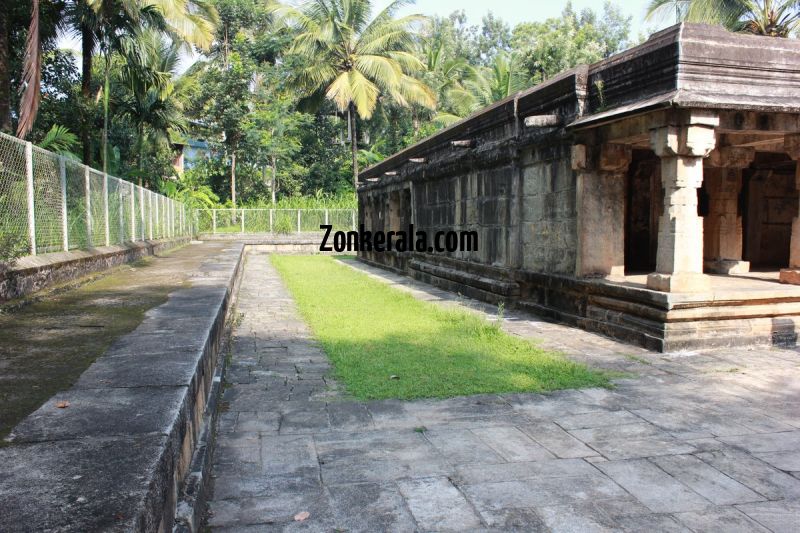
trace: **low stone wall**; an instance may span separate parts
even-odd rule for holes
[[[0,303],[23,297],[48,287],[73,280],[89,274],[105,270],[126,263],[157,254],[189,242],[189,237],[177,237],[172,239],[139,242],[98,248],[94,249],[52,253],[25,257],[17,260],[11,268],[0,272]]]
[[[252,249],[277,254],[332,254],[336,252],[321,252],[319,249],[325,234],[317,232],[310,232],[290,235],[269,234],[201,234],[199,239],[209,241],[226,241],[239,242]],[[331,245],[333,241],[329,240],[328,244]]]
[[[8,439],[11,445],[0,448],[0,500],[0,531],[172,531],[178,499],[184,500],[184,481],[190,473],[195,474],[190,486],[195,498],[202,499],[205,483],[196,479],[202,476],[203,455],[210,451],[207,414],[214,409],[208,404],[217,394],[219,347],[242,265],[243,245],[233,243],[220,254],[207,261],[191,277],[192,287],[171,293],[166,303],[147,312],[145,319],[137,329],[116,341],[102,357],[92,364],[72,388],[56,395],[16,426]],[[58,408],[61,401],[69,402],[68,408]]]

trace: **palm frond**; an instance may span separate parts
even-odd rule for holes
[[[39,147],[59,154],[71,157],[75,157],[74,150],[78,148],[79,142],[78,137],[67,128],[58,124],[54,124],[44,137],[38,144]]]
[[[25,138],[32,128],[37,115],[41,96],[41,50],[39,38],[39,0],[32,0],[31,20],[26,41],[22,81],[23,80],[24,88],[19,108],[19,120],[16,134],[20,138]]]

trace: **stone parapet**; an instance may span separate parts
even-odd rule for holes
[[[0,473],[0,531],[172,531],[177,503],[182,497],[185,478],[202,462],[195,451],[200,442],[208,449],[207,418],[219,356],[219,344],[225,328],[226,315],[234,298],[243,251],[242,244],[232,244],[191,275],[191,287],[172,292],[166,303],[147,312],[145,319],[137,329],[114,342],[107,352],[91,365],[72,388],[56,395],[14,428],[5,447],[0,447],[0,461],[5,466]],[[191,483],[195,498],[202,498],[203,483]],[[69,402],[68,408],[58,408],[61,401]]]
[[[190,242],[190,237],[179,237],[171,239],[137,242],[85,250],[51,253],[25,257],[18,260],[9,268],[0,271],[0,303],[24,297],[51,286],[68,282],[81,277],[163,252]]]

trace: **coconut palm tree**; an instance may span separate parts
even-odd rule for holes
[[[301,64],[296,75],[296,83],[306,96],[303,103],[308,107],[319,107],[325,99],[332,101],[341,114],[347,112],[350,134],[354,187],[358,184],[358,153],[356,123],[356,115],[366,120],[371,117],[382,94],[402,106],[420,105],[429,108],[435,107],[436,98],[432,90],[414,75],[424,70],[424,65],[413,53],[414,25],[424,19],[418,14],[395,19],[396,11],[408,3],[404,0],[396,0],[370,20],[372,4],[370,0],[309,0],[297,8],[283,4],[273,4],[269,9],[277,20],[288,25],[296,31],[289,53],[299,57]]]
[[[789,37],[800,23],[800,3],[796,0],[682,0],[682,6],[678,11],[683,20],[690,22],[718,23],[733,31],[776,37]],[[648,7],[647,19],[657,18],[676,8],[677,0],[652,0]]]

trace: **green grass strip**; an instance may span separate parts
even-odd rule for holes
[[[606,375],[537,347],[534,343],[505,333],[497,326],[477,315],[461,310],[445,309],[434,304],[417,300],[411,295],[386,285],[350,268],[334,258],[323,256],[274,256],[270,259],[287,284],[302,314],[334,365],[335,376],[355,398],[363,400],[392,398],[407,399],[434,397],[449,397],[481,393],[530,392],[610,385]]]

